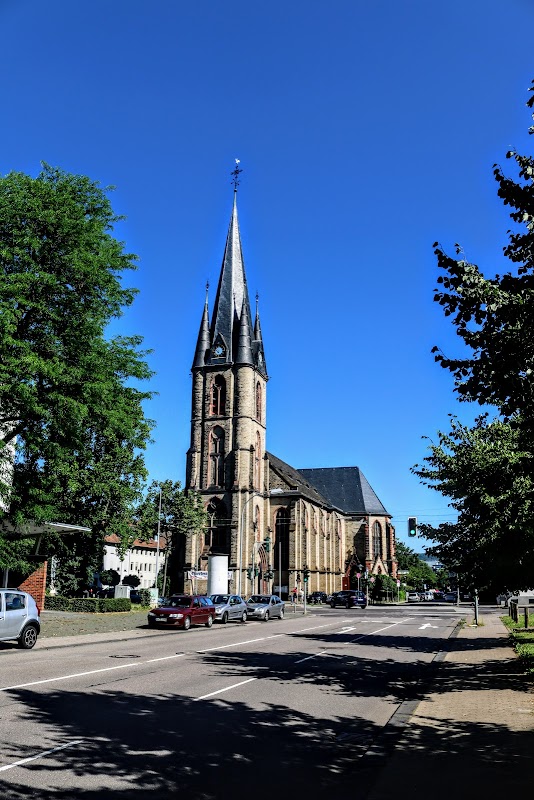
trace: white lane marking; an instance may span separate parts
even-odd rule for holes
[[[366,637],[382,631],[394,626],[402,624],[411,621],[411,618],[407,618],[394,623],[393,623],[384,627],[368,633],[359,635],[359,636],[352,640],[353,642]]]
[[[147,661],[142,663],[152,663],[156,662],[161,661],[178,658],[185,656],[185,653],[180,653],[178,654],[174,654],[169,656],[156,658],[148,660]]]
[[[428,628],[438,628],[438,626],[432,625],[430,623],[426,623],[419,627],[420,631],[421,630]]]
[[[295,662],[295,664],[299,664],[305,662],[305,661],[313,659],[319,656],[327,653],[326,649],[310,656],[302,659]]]
[[[281,637],[287,634],[277,634],[271,636],[263,637],[251,640],[247,640],[231,644],[198,650],[197,653],[203,653],[244,645],[246,644],[259,642]]]
[[[40,753],[34,756],[23,759],[18,761],[11,764],[0,767],[0,772],[8,770],[27,763],[36,760],[53,753],[64,749],[81,743],[85,740],[79,739],[68,743]]]
[[[232,689],[251,682],[258,679],[256,678],[251,678],[246,680],[245,680],[228,687],[221,689],[199,697],[195,698],[194,702],[202,700],[228,691]]]
[[[84,672],[72,674],[36,681],[5,687],[0,687],[0,691],[6,691],[14,689],[23,688],[31,686],[44,684],[56,681],[66,680],[72,678],[81,677],[113,670],[124,669],[131,667],[137,667],[146,662],[129,662],[129,663],[121,665]]]
[[[358,640],[382,631],[394,626],[405,623],[410,621],[410,618],[396,622],[379,629],[360,635],[354,639],[352,639],[352,643]],[[301,663],[305,661],[310,660],[319,656],[327,653],[329,651],[325,650],[312,655],[294,663]],[[339,633],[344,633],[344,628],[341,632]]]

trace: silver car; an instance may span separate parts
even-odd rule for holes
[[[20,648],[31,649],[35,645],[40,629],[40,612],[34,599],[31,595],[20,590],[3,588],[0,592],[0,641],[16,640]]]
[[[283,620],[285,603],[276,595],[252,595],[247,602],[247,613],[248,619],[258,619],[262,621],[267,621],[271,618],[276,617]]]
[[[210,597],[211,601],[215,607],[216,616],[215,621],[225,624],[229,621],[238,621],[244,623],[247,619],[247,605],[243,599],[238,595],[218,594],[212,594]]]

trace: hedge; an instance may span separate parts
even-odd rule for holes
[[[122,612],[131,610],[131,601],[127,598],[69,598],[56,595],[47,595],[45,598],[45,610],[52,610],[89,613]]]

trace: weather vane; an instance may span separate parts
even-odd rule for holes
[[[236,158],[235,161],[235,169],[231,172],[232,178],[232,182],[234,186],[234,192],[237,192],[237,188],[240,182],[239,177],[240,174],[243,170],[239,166],[240,160]]]

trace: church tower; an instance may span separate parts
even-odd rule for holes
[[[234,573],[233,591],[245,591],[247,566],[253,553],[266,561],[268,557],[254,549],[264,540],[267,528],[266,412],[266,385],[268,381],[257,300],[253,325],[240,235],[237,208],[237,169],[234,181],[234,200],[211,322],[207,293],[192,368],[193,383],[192,392],[191,442],[187,457],[186,487],[201,493],[209,516],[209,528],[200,538],[194,537],[187,543],[186,562],[193,569],[206,569],[207,554],[228,554],[230,568]]]

